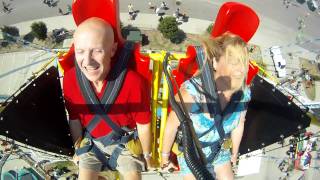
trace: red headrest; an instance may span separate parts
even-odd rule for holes
[[[241,37],[244,41],[248,42],[255,33],[259,25],[259,19],[256,13],[249,7],[245,5],[239,3],[233,2],[228,2],[224,4],[223,4],[219,11],[211,33],[212,36],[215,37],[219,36],[228,31]]]
[[[92,17],[96,17],[101,18],[110,23],[114,30],[115,36],[115,41],[117,41],[120,47],[124,42],[120,29],[120,26],[119,21],[120,23],[119,14],[119,1],[111,0],[91,0],[93,1],[85,0],[74,0],[72,6],[72,11],[74,19],[75,22],[77,26],[82,22],[87,19]]]

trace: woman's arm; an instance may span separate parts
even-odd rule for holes
[[[241,113],[239,123],[237,127],[231,132],[232,148],[232,153],[231,162],[235,164],[237,160],[239,149],[239,148],[243,134],[244,128],[245,119],[246,111],[245,111]]]
[[[168,117],[165,130],[164,132],[162,149],[161,152],[162,152],[161,165],[161,166],[168,162],[169,161],[169,157],[171,150],[173,144],[175,139],[180,122],[175,112],[173,111],[171,111]]]
[[[164,133],[163,140],[163,145],[161,150],[162,154],[161,162],[161,166],[169,162],[169,157],[171,150],[173,144],[177,133],[178,127],[180,126],[180,122],[175,112],[172,110],[169,115],[167,121]],[[191,104],[193,103],[193,99],[191,95],[186,91],[185,90],[181,90],[181,94],[186,107],[188,112],[190,111]],[[179,97],[178,99],[178,95],[175,96],[176,101],[180,104],[181,103]]]

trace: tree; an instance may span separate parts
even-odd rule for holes
[[[178,27],[178,23],[176,22],[176,18],[172,17],[166,17],[164,18],[163,18],[160,22],[158,26],[158,30],[162,33],[165,38],[170,39],[175,36],[179,29]]]
[[[180,44],[181,43],[185,40],[186,36],[185,32],[180,29],[170,38],[170,40],[171,42],[176,44]]]
[[[176,18],[172,17],[166,17],[162,19],[159,24],[158,29],[163,35],[165,38],[170,39],[171,42],[177,44],[181,43],[186,37],[185,33],[180,29],[178,27],[178,23],[176,22]]]
[[[32,22],[31,28],[32,30],[31,31],[37,39],[41,40],[45,40],[47,37],[47,28],[45,23],[41,22],[34,22],[33,24]]]
[[[3,35],[3,39],[10,42],[16,42],[16,41],[15,37],[19,37],[19,29],[17,27],[11,26],[4,26],[0,28],[2,29],[1,30]]]
[[[208,33],[211,34],[213,26],[213,23],[209,25],[206,30],[207,30]]]
[[[26,45],[32,42],[33,42],[34,38],[34,36],[32,32],[29,32],[29,33],[23,36],[24,44]]]

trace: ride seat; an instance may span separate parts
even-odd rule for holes
[[[256,13],[249,7],[245,5],[235,2],[228,2],[223,4],[218,13],[216,20],[212,29],[211,34],[213,37],[217,37],[221,35],[226,32],[230,32],[239,36],[245,41],[248,42],[252,37],[255,33],[259,25],[260,20]],[[188,46],[186,54],[188,57],[180,59],[177,70],[174,70],[173,73],[179,86],[186,80],[192,77],[193,74],[197,71],[198,67],[196,61],[196,52],[194,46]],[[258,67],[257,67],[251,63],[249,65],[247,79],[247,84],[250,84],[251,81],[258,72]]]
[[[118,50],[115,56],[116,57],[118,56],[119,51],[123,46],[125,41],[122,36],[120,27],[119,8],[119,1],[107,0],[97,0],[93,1],[79,0],[75,0],[72,4],[72,12],[75,23],[77,26],[87,19],[92,17],[96,17],[101,18],[108,22],[112,27],[114,31],[115,38],[115,42],[118,42]],[[129,67],[141,75],[150,82],[152,74],[149,70],[149,66],[150,58],[141,54],[140,53],[140,44],[136,43],[135,46],[132,58],[129,62]],[[67,54],[62,57],[59,62],[65,72],[74,66],[74,47],[73,43]],[[117,58],[114,58],[115,61]]]

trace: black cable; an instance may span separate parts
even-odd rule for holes
[[[182,141],[184,157],[186,163],[189,168],[196,178],[202,180],[215,179],[206,167],[205,158],[202,151],[201,147],[198,147],[195,141],[199,141],[195,134],[193,126],[190,118],[188,112],[184,112],[179,105],[175,100],[174,96],[174,92],[170,77],[167,68],[168,58],[170,54],[167,53],[164,60],[163,65],[164,72],[168,83],[169,91],[169,101],[178,118],[180,122],[180,126],[183,134]],[[179,89],[177,89],[179,94]],[[181,97],[181,95],[178,96]]]

